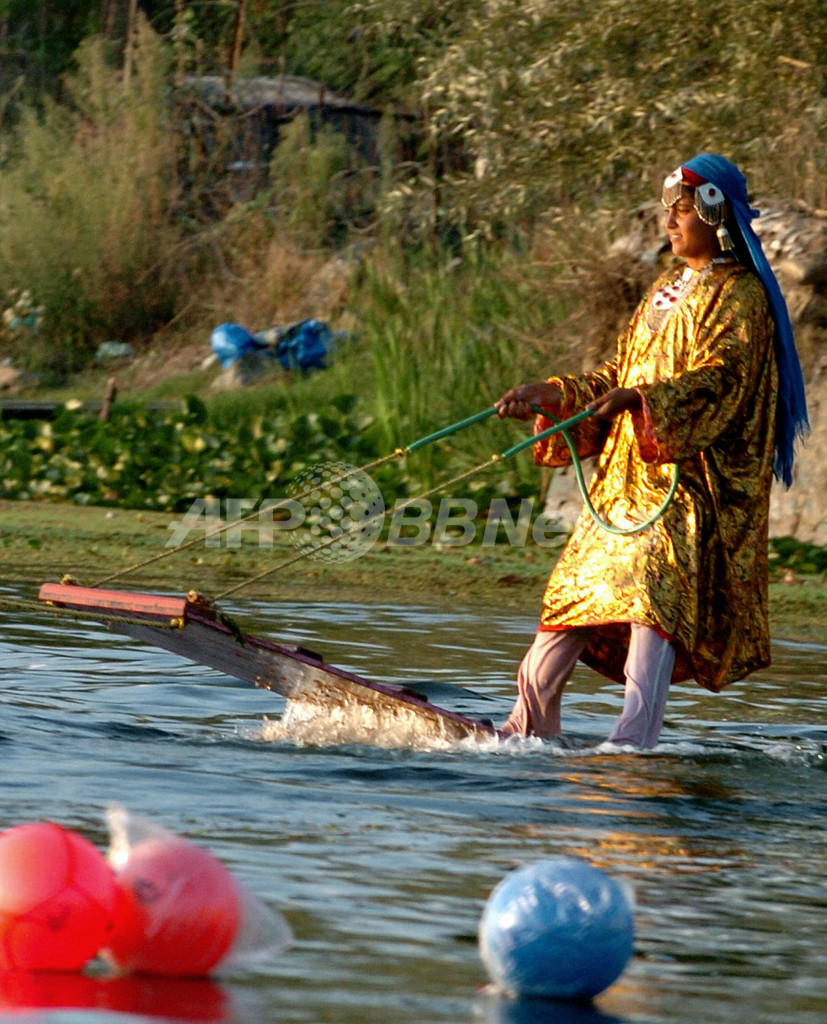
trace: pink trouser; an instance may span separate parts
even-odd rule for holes
[[[523,660],[518,673],[518,698],[501,732],[506,735],[517,733],[547,738],[559,736],[561,728],[560,709],[563,690],[589,638],[588,627],[561,631],[539,631]],[[625,665],[625,694],[623,710],[608,738],[611,742],[649,748],[656,746],[662,725],[675,656],[675,647],[650,627],[632,622],[630,646]]]

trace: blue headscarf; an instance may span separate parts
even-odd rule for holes
[[[808,432],[809,425],[803,377],[786,303],[774,274],[766,258],[760,241],[750,223],[760,212],[749,207],[746,180],[738,167],[719,155],[703,153],[696,156],[683,166],[719,188],[728,200],[730,210],[743,241],[742,253],[748,257],[748,266],[762,280],[775,324],[775,352],[779,375],[774,468],[776,479],[781,479],[788,488],[791,484],[796,440]]]

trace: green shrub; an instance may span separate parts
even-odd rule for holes
[[[797,541],[791,537],[779,537],[770,539],[769,548],[770,568],[776,573],[785,570],[802,573],[808,573],[827,574],[827,547],[823,548]]]
[[[296,414],[289,410],[231,416],[227,407],[215,414],[198,398],[189,397],[176,412],[162,412],[142,406],[115,405],[109,420],[104,422],[78,407],[65,407],[53,421],[0,420],[0,498],[59,501],[176,512],[187,511],[195,499],[273,499],[287,496],[291,483],[312,465],[333,461],[367,469],[382,490],[388,509],[399,498],[417,495],[485,458],[489,448],[483,447],[471,463],[449,447],[430,462],[419,454],[378,464],[389,452],[382,447],[380,433],[356,396],[341,395],[317,410]],[[513,483],[501,467],[494,467],[465,484],[461,495],[472,494],[480,509],[485,509],[493,497],[515,493]],[[515,494],[534,494],[533,483]],[[458,497],[456,490],[443,496]]]
[[[78,71],[65,82],[69,104],[45,101],[42,108],[24,107],[15,131],[11,157],[0,170],[0,291],[27,290],[42,311],[37,333],[10,353],[19,362],[57,377],[80,368],[103,340],[146,338],[171,317],[181,300],[179,231],[174,218],[178,201],[175,138],[169,130],[165,93],[166,59],[163,47],[146,27],[142,27],[128,88],[107,61],[104,41],[93,38],[78,53]]]

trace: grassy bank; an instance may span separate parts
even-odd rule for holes
[[[352,561],[326,562],[307,557],[238,592],[239,598],[398,602],[402,592],[405,602],[447,604],[457,608],[478,606],[505,608],[529,615],[538,612],[543,589],[554,555],[546,549],[529,547],[522,549],[505,545],[484,549],[474,546],[438,549],[432,545],[405,548],[376,545],[365,555]],[[26,581],[33,597],[39,583],[70,573],[82,584],[93,585],[105,577],[163,552],[173,517],[164,513],[75,506],[53,503],[0,501],[0,579],[8,583]],[[197,544],[107,584],[117,589],[157,589],[179,592],[194,588],[212,597],[292,556],[296,551],[285,538],[276,538],[273,550],[260,549],[254,538],[235,549]],[[787,570],[776,574],[770,588],[772,635],[822,639],[827,628],[827,579],[822,575],[797,575]]]
[[[376,544],[369,553],[353,561],[327,562],[307,557],[240,591],[238,596],[261,599],[304,598],[315,600],[398,601],[402,584],[408,601],[425,603],[445,601],[503,606],[530,611],[536,608],[551,562],[546,551],[503,547],[482,552],[478,548],[392,547]],[[53,503],[0,501],[0,577],[7,581],[24,580],[34,586],[46,580],[56,581],[68,572],[82,585],[93,585],[113,573],[160,554],[170,535],[168,527],[175,517],[162,513],[75,506]],[[260,549],[255,537],[244,537],[240,547],[209,547],[201,542],[187,550],[182,550],[107,584],[115,589],[160,589],[179,592],[194,588],[210,597],[292,557],[296,548],[276,535],[273,549]]]

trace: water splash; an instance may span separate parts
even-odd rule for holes
[[[483,743],[497,743],[497,739],[480,741],[473,738],[457,741],[415,713],[402,708],[392,710],[371,706],[354,701],[326,704],[319,704],[309,701],[288,701],[283,715],[277,720],[266,719],[255,737],[263,742],[286,741],[305,746],[324,746],[362,744],[388,749],[409,749],[422,751],[455,749],[467,745],[474,749],[480,748]]]
[[[706,761],[749,761],[755,758],[793,766],[827,768],[827,743],[817,738],[762,737],[752,736],[663,740],[652,750],[638,750],[630,746],[613,744],[593,736],[568,735],[552,740],[514,735],[507,738],[479,734],[458,740],[414,712],[370,706],[354,701],[326,704],[303,701],[288,701],[282,716],[276,719],[265,718],[260,727],[245,734],[252,740],[265,743],[282,742],[311,747],[363,745],[385,749],[464,752],[514,757],[545,755],[563,759],[599,759],[637,757]]]

